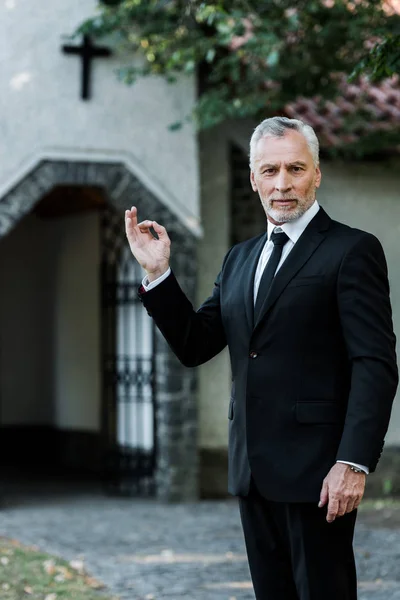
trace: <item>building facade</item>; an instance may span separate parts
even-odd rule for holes
[[[143,274],[129,254],[123,230],[123,210],[136,204],[141,219],[152,218],[165,225],[172,239],[172,267],[196,307],[210,294],[224,256],[231,245],[265,230],[265,217],[249,183],[248,145],[254,122],[230,122],[198,135],[190,124],[173,133],[168,126],[188,116],[195,102],[195,83],[187,77],[172,86],[157,78],[143,79],[130,88],[118,81],[116,70],[126,58],[119,55],[109,40],[91,45],[108,49],[92,61],[88,89],[84,89],[81,54],[62,49],[67,45],[84,50],[83,40],[69,40],[65,37],[97,9],[95,0],[79,0],[31,3],[27,0],[6,0],[0,7],[0,77],[2,93],[0,103],[0,443],[3,466],[47,467],[101,474],[110,490],[128,494],[151,493],[166,501],[226,495],[227,484],[227,417],[231,378],[228,351],[198,369],[186,369],[178,362],[138,301],[136,291]],[[317,198],[332,217],[375,233],[383,243],[389,266],[396,331],[400,327],[400,245],[399,160],[395,155],[369,161],[322,160],[323,183]],[[393,474],[400,446],[400,408],[396,402],[381,467],[369,484],[379,492],[388,477],[400,492],[400,485]],[[334,140],[327,125],[310,104],[287,107],[287,115],[307,119],[327,141]],[[400,105],[399,93],[394,89],[376,93],[377,109],[389,122]]]
[[[83,100],[82,56],[65,52],[64,45],[83,46],[80,40],[65,39],[84,19],[95,13],[96,3],[91,0],[49,3],[7,0],[0,8],[2,97],[0,103],[1,156],[0,183],[0,274],[2,292],[0,302],[0,418],[3,467],[18,463],[32,469],[39,465],[99,472],[113,490],[125,493],[155,493],[162,499],[194,498],[197,494],[197,413],[194,371],[186,371],[173,356],[138,301],[136,291],[143,274],[129,254],[124,234],[124,210],[136,204],[141,219],[151,218],[166,224],[174,244],[173,266],[189,296],[194,297],[196,274],[195,252],[200,229],[196,135],[189,125],[174,134],[167,127],[190,113],[194,98],[194,82],[188,77],[172,87],[156,77],[129,88],[118,81],[115,71],[122,60],[113,47],[91,63],[90,86]]]

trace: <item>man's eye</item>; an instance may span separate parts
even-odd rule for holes
[[[272,169],[265,169],[263,172],[263,174],[271,174],[275,172],[275,170],[271,168]]]
[[[302,168],[298,166],[294,166],[293,169],[295,172],[299,172],[303,169]]]

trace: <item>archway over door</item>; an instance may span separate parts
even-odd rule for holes
[[[123,212],[127,206],[136,205],[143,216],[150,216],[167,227],[173,243],[172,266],[188,296],[194,298],[196,270],[194,237],[172,213],[130,172],[121,164],[60,161],[43,161],[13,189],[0,200],[0,238],[5,236],[37,205],[38,209],[50,213],[56,210],[57,192],[69,190],[69,200],[61,202],[66,211],[74,209],[74,186],[78,186],[81,194],[86,194],[86,203],[93,209],[96,204],[96,194],[93,190],[102,190],[108,209],[102,211],[101,255],[103,264],[121,265],[121,254],[125,241],[121,231]],[[157,450],[154,467],[154,488],[158,497],[169,500],[194,498],[197,494],[197,445],[196,438],[197,422],[194,372],[183,368],[173,356],[162,337],[156,332],[154,336],[154,364],[155,416],[158,426],[155,432],[154,444]],[[126,439],[122,439],[115,424],[118,417],[114,407],[110,405],[110,396],[106,396],[106,379],[102,377],[103,406],[102,435],[113,433],[115,442],[126,446]],[[145,377],[136,371],[135,377],[140,379],[142,387]],[[133,281],[128,272],[127,281],[131,290]],[[130,491],[124,480],[123,491]],[[108,372],[103,363],[101,369],[103,373]],[[122,274],[121,267],[118,277],[121,282]],[[110,462],[111,468],[116,468],[115,463]],[[110,425],[114,417],[114,427]]]

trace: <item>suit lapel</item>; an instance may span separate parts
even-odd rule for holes
[[[250,330],[253,330],[254,308],[254,282],[255,274],[261,253],[267,240],[267,232],[256,241],[254,246],[251,250],[245,264],[246,266],[243,281],[243,289],[245,306],[246,316]]]
[[[329,227],[331,219],[321,207],[317,214],[304,231],[276,275],[271,286],[270,291],[265,300],[257,322],[254,326],[255,330],[282,293],[291,280],[312,255],[326,236],[326,231]]]

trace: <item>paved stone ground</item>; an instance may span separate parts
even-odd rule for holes
[[[163,505],[155,501],[105,497],[99,490],[68,488],[63,484],[54,482],[52,487],[32,487],[28,489],[7,491],[0,515],[0,535],[14,538],[24,543],[37,545],[42,549],[68,559],[83,559],[88,571],[107,585],[111,593],[124,600],[180,600],[254,600],[245,553],[236,500],[206,501],[191,504]],[[373,510],[361,513],[356,538],[356,548],[360,589],[359,600],[400,600],[400,509]]]

